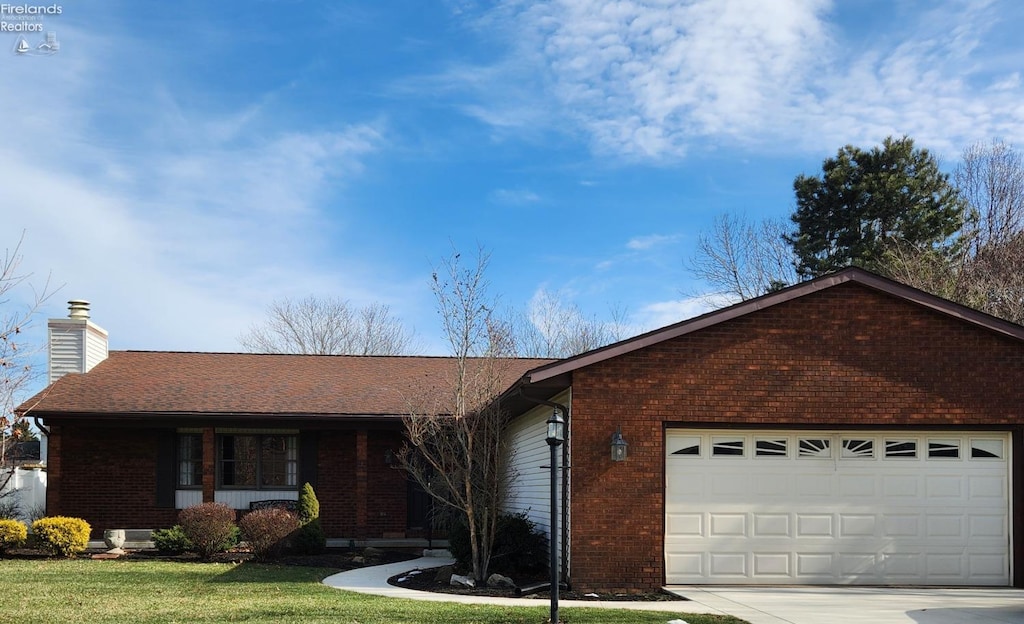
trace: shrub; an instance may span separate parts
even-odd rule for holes
[[[323,553],[326,548],[326,541],[319,518],[316,518],[302,525],[294,535],[293,544],[295,549],[299,554],[310,555]]]
[[[548,569],[548,539],[546,534],[537,529],[536,524],[524,512],[516,514],[505,514],[499,518],[494,545],[492,549],[491,566],[493,570],[507,575],[539,572]]]
[[[0,519],[0,554],[4,554],[9,549],[19,547],[25,543],[27,536],[27,529],[25,524],[19,520],[9,519]]]
[[[319,503],[313,488],[309,482],[305,483],[300,491],[298,499],[298,513],[300,521],[305,524],[319,518]]]
[[[91,530],[90,526],[84,519],[59,516],[41,518],[32,523],[32,531],[35,539],[40,547],[54,555],[65,557],[72,557],[86,549]]]
[[[548,555],[547,538],[523,512],[515,514],[504,514],[499,517],[491,553],[490,570],[512,576],[525,573],[530,574],[547,569]],[[449,550],[461,569],[472,569],[472,554],[468,527],[462,522],[456,522],[448,532]]]
[[[180,525],[176,525],[170,528],[156,530],[152,532],[151,538],[157,550],[162,554],[170,554],[174,555],[193,550],[194,546],[188,538]]]
[[[232,537],[236,535],[237,529],[234,522],[235,518],[235,510],[222,503],[209,502],[183,509],[179,514],[179,523],[185,535],[201,558],[208,559],[215,553],[228,550],[231,546]]]
[[[319,502],[311,485],[307,481],[300,492],[298,502],[299,519],[302,525],[295,535],[293,541],[296,551],[302,554],[318,554],[326,550],[326,540],[319,519]]]
[[[296,514],[281,508],[267,508],[253,511],[243,516],[240,522],[242,532],[249,544],[255,556],[259,560],[271,559],[283,552],[287,546],[288,537],[296,531],[300,526],[299,518]]]

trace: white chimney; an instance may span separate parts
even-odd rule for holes
[[[52,383],[67,373],[85,373],[106,358],[108,354],[108,333],[89,319],[89,302],[84,300],[70,300],[69,305],[69,316],[65,319],[52,319],[48,320],[49,370],[48,382]]]

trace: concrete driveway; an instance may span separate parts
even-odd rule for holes
[[[708,613],[726,613],[746,620],[752,624],[822,624],[831,623],[854,624],[982,624],[1024,623],[1024,590],[999,588],[966,589],[878,588],[795,587],[791,588],[766,588],[673,586],[666,589],[706,607]]]

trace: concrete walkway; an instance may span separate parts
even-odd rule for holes
[[[430,569],[454,563],[453,559],[425,557],[419,559],[346,571],[326,577],[322,582],[331,587],[361,593],[399,598],[472,604],[499,604],[503,605],[544,607],[549,604],[547,600],[520,598],[501,598],[427,592],[396,587],[388,584],[386,580],[393,576],[417,569]],[[586,607],[596,607],[637,610],[663,611],[682,614],[689,613],[722,613],[690,601],[641,602],[560,600],[559,608]]]
[[[820,624],[838,622],[847,624],[1024,624],[1024,590],[997,588],[963,589],[921,588],[758,587],[674,586],[667,589],[689,600],[653,602],[591,601],[561,600],[560,608],[582,607],[658,611],[684,616],[688,613],[732,614],[753,624]],[[331,587],[355,592],[401,598],[475,604],[497,604],[515,606],[547,606],[547,600],[519,598],[499,598],[415,591],[388,585],[387,578],[416,569],[429,569],[453,563],[451,559],[425,557],[419,559],[343,572],[324,578],[323,583]]]

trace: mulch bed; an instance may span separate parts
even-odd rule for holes
[[[360,549],[328,549],[324,553],[315,555],[290,555],[277,558],[272,563],[286,565],[326,568],[343,571],[369,566],[409,560],[417,558],[418,554],[399,550],[383,549],[367,552]],[[81,554],[79,558],[134,560],[152,560],[190,562],[202,562],[193,552],[177,555],[162,554],[154,549],[129,549],[124,554],[113,556],[106,555],[106,551],[90,550]],[[227,552],[215,554],[210,561],[220,563],[239,563],[254,560],[252,553],[245,548],[236,548]],[[8,550],[3,558],[38,559],[50,558],[46,552],[36,549],[21,548]]]
[[[536,599],[546,601],[551,600],[547,586],[527,594],[516,589],[481,587],[472,588],[450,585],[450,578],[453,571],[452,565],[438,568],[424,569],[417,573],[397,575],[387,580],[389,584],[407,589],[449,594],[496,597],[515,597]],[[687,599],[662,591],[639,594],[587,593],[564,589],[559,590],[559,600],[606,601],[670,601]],[[522,578],[515,579],[519,587],[527,588],[547,581],[547,578]]]

